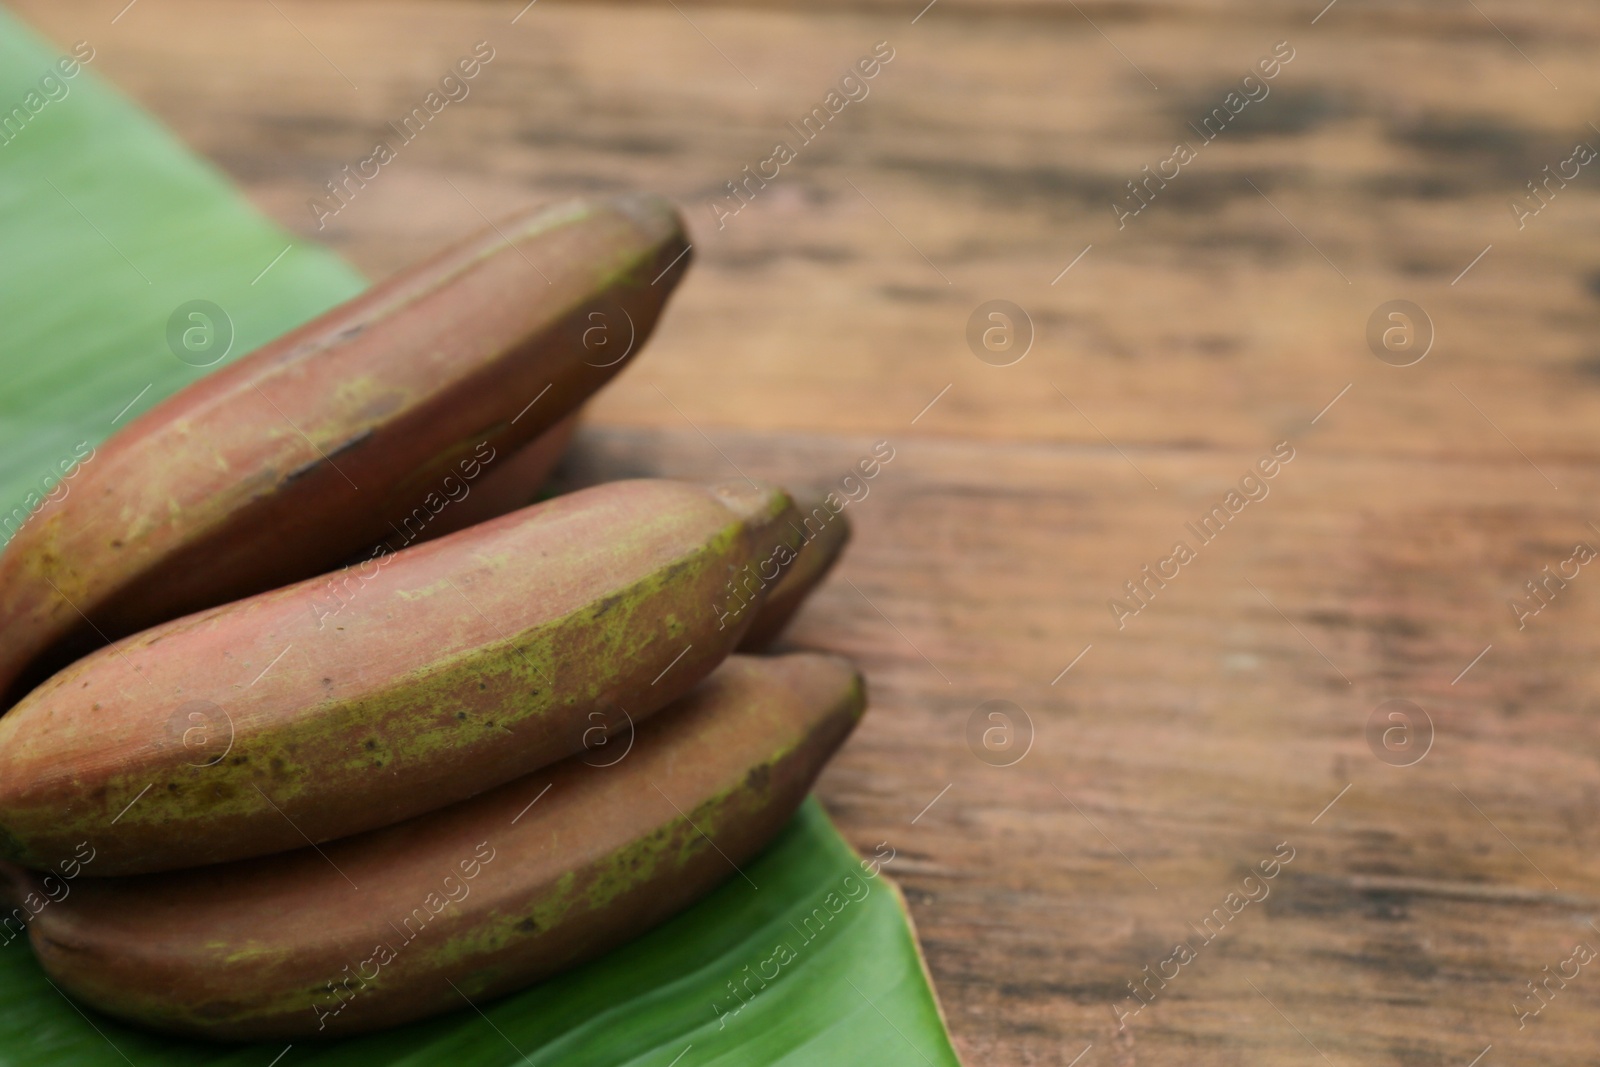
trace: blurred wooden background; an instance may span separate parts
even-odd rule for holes
[[[367,3],[23,0],[19,11],[57,41],[91,40],[98,71],[138,98],[301,238],[328,241],[374,278],[526,202],[612,190],[661,189],[684,204],[699,260],[649,350],[596,404],[572,464],[576,477],[637,472],[835,482],[881,438],[896,455],[849,513],[858,530],[851,556],[798,622],[793,642],[856,655],[871,679],[874,709],[819,791],[858,847],[890,841],[958,1047],[970,1064],[1590,1065],[1600,1044],[1600,970],[1571,962],[1578,944],[1600,950],[1600,637],[1600,571],[1580,570],[1522,630],[1508,601],[1584,541],[1600,547],[1600,197],[1600,164],[1586,166],[1519,229],[1509,200],[1600,136],[1600,10],[1551,0],[1209,0],[688,4]],[[344,165],[357,163],[480,40],[496,51],[483,73],[320,232],[307,204]],[[706,203],[779,141],[880,40],[895,58],[723,229]],[[1295,54],[1269,88],[1119,231],[1111,205],[1283,40]],[[1038,333],[1026,358],[1002,368],[978,360],[965,340],[969,315],[991,298],[1024,307]],[[1420,304],[1437,332],[1426,359],[1400,369],[1368,351],[1368,317],[1395,298]],[[1035,731],[1025,758],[1006,768],[982,762],[966,741],[974,709],[992,699],[1020,705]],[[1400,697],[1431,717],[1431,749],[1409,768],[1380,760],[1365,733],[1376,707]],[[1186,530],[1281,440],[1296,456],[1210,545]],[[1120,630],[1106,602],[1182,539],[1199,554]],[[1285,841],[1295,858],[1209,945],[1193,929]],[[1197,952],[1134,1018],[1130,989],[1184,940]]]

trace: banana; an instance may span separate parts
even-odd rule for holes
[[[71,493],[41,506],[0,557],[0,693],[10,703],[78,655],[157,623],[327,571],[381,538],[409,539],[419,507],[453,498],[467,471],[480,472],[551,427],[615,374],[649,334],[689,257],[680,217],[661,198],[632,197],[603,202],[577,202],[514,216],[357,297],[171,396],[108,440],[76,476]]]
[[[753,561],[792,558],[798,540],[787,495],[743,484],[711,489],[663,480],[615,482],[558,498],[393,555],[373,569],[314,579],[162,624],[89,655],[51,678],[0,720],[0,857],[48,870],[93,838],[96,876],[136,874],[269,854],[384,826],[465,798],[581,750],[586,732],[646,717],[691,687],[734,649],[754,611],[732,621],[712,608],[728,577]]]
[[[851,536],[851,525],[843,513],[828,506],[827,499],[838,494],[816,489],[795,497],[799,515],[792,525],[803,545],[756,610],[738,650],[754,654],[768,649],[778,639],[806,599],[822,583],[843,554]],[[577,429],[577,411],[490,473],[446,517],[450,521],[437,523],[423,534],[423,539],[460,529],[529,504],[538,490],[546,483]]]
[[[17,937],[18,918],[31,916],[30,941],[47,975],[68,994],[110,1015],[165,1031],[219,1039],[288,1040],[349,1035],[481,1003],[593,958],[664,920],[730,877],[782,829],[828,758],[852,731],[864,708],[863,682],[847,661],[831,656],[796,654],[771,660],[733,656],[688,697],[637,730],[629,754],[607,768],[586,765],[582,756],[401,825],[285,856],[132,879],[63,878],[10,869],[15,909],[0,922],[1,938]],[[99,832],[77,870],[96,871]]]
[[[798,513],[794,526],[803,543],[795,558],[756,610],[755,617],[739,646],[741,652],[757,652],[766,649],[779,637],[803,602],[825,578],[842,555],[851,535],[851,527],[842,510],[835,511],[826,503],[829,498],[838,499],[836,492],[812,491],[794,495]]]

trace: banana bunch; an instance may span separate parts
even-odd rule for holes
[[[528,506],[570,438],[578,409],[646,340],[690,257],[680,217],[660,198],[567,204],[505,220],[175,394],[106,442],[68,495],[42,509],[0,556],[0,817],[0,942],[26,934],[47,974],[67,993],[111,1015],[168,1032],[235,1040],[342,1036],[402,1023],[524,986],[598,955],[673,915],[727,878],[777,834],[865,709],[861,677],[845,660],[816,654],[758,657],[844,549],[844,517],[770,487],[635,480],[599,485]]]

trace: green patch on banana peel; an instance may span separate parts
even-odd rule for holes
[[[185,766],[181,777],[157,782],[121,820],[132,825],[159,826],[193,817],[195,791],[205,796],[208,817],[259,811],[263,798],[250,784],[268,785],[277,804],[290,800],[330,774],[363,774],[396,760],[422,762],[460,747],[463,730],[515,732],[519,725],[557,712],[567,704],[591,700],[606,689],[624,664],[639,656],[646,646],[627,642],[631,624],[653,599],[687,579],[687,572],[715,567],[740,537],[741,524],[732,522],[695,554],[653,571],[611,597],[584,606],[540,626],[430,665],[426,670],[398,677],[390,687],[335,716],[320,716],[313,708],[294,722],[240,744],[223,761],[234,774],[218,775],[216,766]],[[351,742],[353,720],[385,721],[396,709],[430,707],[430,713],[411,716],[410,733],[373,733],[374,748]],[[484,684],[503,684],[527,695],[488,719],[464,697]],[[115,779],[105,806],[119,811],[150,785],[143,772]],[[646,641],[673,640],[685,629],[680,619],[671,614],[651,618],[657,635]],[[555,639],[565,634],[585,634],[591,637],[582,656],[557,656]],[[426,586],[426,595],[458,596],[448,581]],[[587,665],[581,671],[564,668],[562,662],[575,659]]]

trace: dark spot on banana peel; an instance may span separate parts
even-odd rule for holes
[[[282,484],[289,485],[308,475],[323,465],[324,461],[321,456],[291,470],[283,479]]]
[[[325,464],[332,464],[337,458],[362,444],[373,436],[374,430],[368,428],[330,449],[322,450],[318,457],[290,471],[281,484],[288,485],[302,478]]]
[[[374,436],[374,430],[370,427],[354,435],[335,447],[326,451],[327,457],[332,460],[346,453],[362,444]]]

